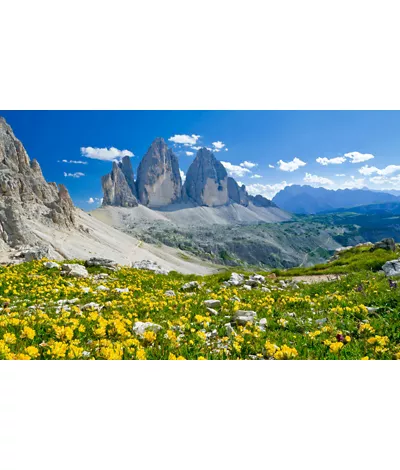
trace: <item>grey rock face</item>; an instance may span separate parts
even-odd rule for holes
[[[179,164],[177,156],[167,146],[163,138],[156,138],[141,161],[138,168],[137,183],[138,198],[142,204],[151,207],[161,207],[176,202],[181,198],[182,184],[179,168]]]
[[[42,222],[47,225],[56,224],[65,227],[73,227],[75,223],[74,207],[67,190],[63,185],[58,186],[54,183],[47,183],[43,176],[39,163],[35,159],[31,161],[21,142],[15,136],[11,128],[4,119],[0,117],[0,235],[3,241],[14,247],[22,244],[34,245],[39,241],[29,228],[29,219]]]
[[[183,191],[184,198],[197,204],[205,206],[220,206],[229,203],[228,184],[228,175],[223,165],[217,160],[212,152],[205,148],[201,148],[197,153],[196,157],[189,168],[187,173]]]
[[[234,178],[230,177],[228,177],[228,196],[230,200],[236,203],[247,207],[249,203],[249,197],[247,193],[245,185],[239,186]]]
[[[400,275],[400,259],[396,260],[394,260],[386,262],[383,266],[382,269],[387,277],[392,276],[396,277]]]
[[[114,268],[117,266],[117,262],[114,261],[109,259],[93,257],[85,261],[85,266],[88,267],[94,266],[103,267],[109,267]]]
[[[124,157],[121,163],[113,162],[112,172],[102,177],[101,181],[103,190],[103,205],[119,206],[124,207],[134,207],[138,205],[133,177],[133,171],[129,157]]]
[[[275,203],[274,203],[270,200],[260,195],[255,195],[257,196],[248,196],[248,200],[258,207],[267,207],[265,208],[272,207],[277,207]]]

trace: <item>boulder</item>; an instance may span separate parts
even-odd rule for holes
[[[87,270],[84,266],[77,264],[63,264],[61,274],[66,276],[73,277],[82,278],[86,278],[90,275],[89,274]]]
[[[234,286],[238,286],[243,284],[244,282],[244,276],[240,274],[233,272],[228,282],[230,285]]]
[[[160,274],[167,275],[169,271],[160,267],[158,264],[152,261],[148,260],[140,260],[142,261],[137,261],[133,263],[132,264],[132,268],[135,269],[139,269],[152,271],[156,273],[156,274]]]
[[[378,249],[383,249],[389,251],[395,252],[396,250],[396,244],[393,238],[387,238],[378,242],[373,245],[370,251],[374,251]]]
[[[386,262],[382,267],[382,269],[387,277],[395,277],[400,276],[400,259],[396,259],[398,260],[394,260]]]
[[[175,297],[176,295],[174,291],[172,290],[169,290],[165,291],[164,295],[168,297]]]
[[[144,336],[143,335],[147,330],[152,331],[155,333],[159,332],[162,328],[160,325],[149,322],[146,322],[136,321],[133,327],[133,331],[136,335],[140,336]]]

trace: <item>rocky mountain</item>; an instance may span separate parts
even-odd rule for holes
[[[133,171],[130,159],[128,156],[124,156],[121,162],[113,162],[112,172],[102,177],[101,181],[103,190],[103,204],[108,205],[126,207],[134,207],[138,205],[138,202],[136,196],[136,189]]]
[[[187,173],[185,183],[183,189],[183,199],[190,201],[202,206],[212,207],[225,205],[229,202],[228,185],[228,175],[223,165],[217,160],[212,152],[205,148],[201,148],[197,153],[196,157],[190,166]]]
[[[230,177],[228,177],[228,195],[230,200],[236,203],[244,206],[247,207],[249,203],[249,196],[247,193],[245,185],[239,186],[234,178]]]
[[[137,190],[139,201],[144,205],[151,207],[162,207],[173,203],[177,201],[181,198],[182,184],[179,168],[178,158],[167,146],[163,138],[156,138],[141,161],[138,168],[137,183]]]
[[[399,198],[394,195],[381,192],[377,192],[366,189],[356,190],[358,189],[332,190],[328,190],[324,188],[316,188],[309,186],[292,185],[287,187],[281,191],[273,198],[273,202],[284,210],[294,213],[303,214],[315,214],[320,212],[371,204],[376,204],[388,202],[398,202]]]
[[[39,163],[35,160],[30,160],[22,144],[15,136],[11,128],[4,119],[0,117],[0,232],[3,244],[14,246],[33,243],[38,239],[29,228],[29,220],[40,221],[44,224],[65,227],[73,227],[75,223],[74,207],[67,190],[62,184],[58,186],[54,183],[47,183],[44,178]]]

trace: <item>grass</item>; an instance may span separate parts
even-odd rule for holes
[[[300,267],[293,268],[286,270],[274,270],[273,272],[279,276],[300,276],[307,275],[330,274],[343,274],[354,273],[363,271],[368,272],[376,272],[380,271],[384,263],[390,260],[400,258],[400,250],[398,247],[396,252],[392,252],[381,249],[371,252],[369,247],[357,247],[339,253],[338,258],[333,261],[304,268]]]
[[[342,253],[336,266],[347,267],[347,276],[338,281],[281,289],[278,279],[267,279],[269,293],[258,288],[247,290],[241,287],[225,287],[222,282],[230,278],[230,272],[225,272],[206,277],[186,276],[173,272],[166,276],[124,267],[113,273],[97,268],[89,268],[90,277],[85,279],[64,278],[57,269],[48,270],[38,261],[0,269],[0,359],[287,359],[400,359],[400,288],[391,288],[385,276],[377,272],[386,258],[394,258],[394,254],[357,249]],[[237,309],[255,311],[257,315],[254,323],[238,326],[231,319]],[[133,328],[137,321],[157,323],[162,329],[157,332],[147,331],[143,337],[134,333]],[[203,302],[209,299],[216,299],[221,302],[217,315],[210,315]],[[181,287],[190,280],[196,280],[202,285],[194,292],[184,292]],[[100,313],[94,308],[83,308],[92,301],[101,307]],[[95,279],[97,273],[110,273],[106,279]],[[230,335],[225,327],[229,321],[235,333]],[[171,298],[164,294],[169,289],[177,294]],[[114,288],[128,288],[128,292],[116,292]],[[265,332],[260,326],[260,319],[265,319]],[[102,284],[110,290],[102,291],[96,288]],[[73,302],[61,305],[66,299]],[[373,312],[366,307],[375,307]]]

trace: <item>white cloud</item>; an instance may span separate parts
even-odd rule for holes
[[[276,167],[273,165],[269,164],[269,166],[268,164],[269,168],[273,169]]]
[[[193,156],[194,154],[194,152],[188,151],[185,152],[187,156]]]
[[[341,184],[339,189],[360,189],[364,187],[365,187],[365,179],[363,178],[356,178],[353,176],[351,176],[351,179],[346,181],[342,184]]]
[[[80,178],[81,177],[85,176],[85,174],[80,172],[70,173],[68,173],[64,172],[64,177]]]
[[[194,150],[198,151],[199,150],[203,147],[200,146],[192,146],[191,148]]]
[[[101,205],[103,201],[103,198],[94,197],[96,198],[90,197],[88,201],[85,201],[89,204],[91,204],[98,203],[96,204]]]
[[[382,169],[378,169],[377,167],[365,165],[358,170],[362,175],[367,176],[371,175],[375,173],[378,175],[385,176],[393,174],[399,171],[400,171],[400,166],[398,165],[389,165],[386,167]]]
[[[344,177],[347,175],[345,174],[337,174],[334,176],[339,177]]]
[[[337,157],[329,159],[325,157],[320,157],[316,159],[317,162],[324,166],[326,166],[330,164],[341,164],[345,162],[347,158],[343,157]]]
[[[85,165],[89,163],[87,162],[86,162],[78,160],[65,160],[65,159],[61,161],[64,163],[78,164],[82,164]]]
[[[114,147],[105,148],[81,147],[81,155],[91,159],[96,159],[104,161],[111,161],[119,159],[125,156],[133,157],[135,155],[131,151],[127,150],[120,150]]]
[[[249,161],[245,161],[241,163],[240,162],[240,167],[241,166],[245,168],[251,169],[259,165],[256,163],[254,163]]]
[[[292,161],[288,162],[284,162],[282,159],[277,162],[280,170],[285,171],[292,172],[306,165],[307,164],[298,158],[296,156]]]
[[[222,164],[228,172],[229,176],[238,177],[242,177],[251,172],[250,170],[239,165],[235,165],[229,162],[227,162],[221,161]]]
[[[186,146],[188,146],[195,145],[200,137],[200,135],[194,135],[196,134],[188,135],[184,134],[182,135],[175,135],[169,138],[168,140],[175,143],[176,144],[182,144]]]
[[[280,182],[282,183],[272,184],[273,185],[267,184],[266,185],[260,184],[252,184],[247,186],[246,188],[249,194],[254,196],[260,194],[268,199],[272,199],[278,192],[282,190],[286,187],[292,186],[285,181]]]
[[[228,151],[228,148],[223,149],[226,151]]]
[[[334,184],[334,182],[328,178],[322,177],[308,173],[307,172],[303,180],[307,183],[312,184],[318,184],[324,186],[329,186]]]
[[[182,182],[183,183],[185,182],[186,176],[184,172],[185,171],[179,170],[180,172],[180,174]]]
[[[94,198],[90,197],[88,201],[86,202],[89,204],[93,204],[95,202]]]
[[[255,174],[250,177],[252,179],[256,179],[263,178],[263,176],[258,174]]]
[[[220,141],[215,141],[217,142],[213,142],[212,144],[215,152],[219,152],[221,150],[225,147],[225,145],[224,143]]]
[[[383,184],[391,186],[399,187],[400,183],[400,175],[389,177],[382,175],[378,176],[375,176],[369,179],[370,182],[377,185],[383,185]]]
[[[374,155],[370,154],[363,154],[359,152],[350,152],[343,155],[351,161],[351,163],[358,163],[366,161],[374,158]]]

